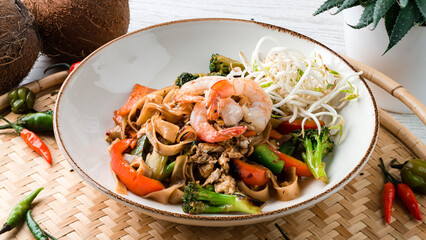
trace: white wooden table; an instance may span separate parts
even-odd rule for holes
[[[291,0],[259,0],[255,1],[245,0],[217,0],[213,1],[199,0],[182,0],[178,1],[174,0],[130,0],[130,14],[131,19],[129,28],[129,32],[151,25],[174,20],[194,18],[235,18],[259,21],[283,27],[300,33],[310,37],[324,44],[338,53],[346,54],[343,30],[343,18],[341,14],[333,16],[327,12],[313,18],[312,14],[324,1],[314,0],[295,1]],[[426,126],[413,114],[390,114],[402,123],[410,130],[414,133],[424,142],[426,142]],[[33,69],[24,81],[23,84],[43,77],[43,70],[54,62],[50,59],[42,55],[38,60]]]

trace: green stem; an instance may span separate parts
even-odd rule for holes
[[[7,122],[9,126],[10,126],[18,133],[20,133],[24,128],[17,125],[11,122],[2,116],[0,114],[0,119],[1,119]]]

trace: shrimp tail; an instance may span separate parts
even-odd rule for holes
[[[247,126],[236,126],[234,127],[233,127],[225,129],[218,131],[218,134],[222,136],[226,136],[230,137],[229,139],[233,137],[242,135],[247,129]]]

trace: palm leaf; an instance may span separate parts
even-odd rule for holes
[[[426,21],[426,0],[415,0],[416,4],[417,4],[418,8],[420,11],[424,19],[423,21]]]
[[[374,12],[373,29],[375,29],[377,25],[381,18],[383,18],[388,10],[390,9],[390,7],[396,3],[396,0],[377,0],[377,1],[375,4]]]
[[[323,4],[321,5],[313,15],[315,16],[323,12],[335,7],[339,7],[343,2],[343,0],[328,0]]]
[[[384,54],[388,51],[399,42],[416,23],[416,21],[419,21],[421,17],[421,13],[413,2],[409,2],[405,8],[401,8],[397,18],[390,37],[388,46]]]
[[[400,6],[403,8],[405,8],[407,5],[409,1],[407,0],[399,0]]]
[[[360,4],[359,0],[344,0],[344,2],[342,4],[335,13],[334,13],[331,15],[335,15],[344,10],[348,8],[350,8],[355,6],[360,5]]]
[[[373,22],[373,13],[375,8],[375,4],[374,2],[370,2],[365,8],[363,12],[357,25],[353,26],[348,24],[350,26],[355,29],[358,29],[363,28],[367,26],[371,23]]]

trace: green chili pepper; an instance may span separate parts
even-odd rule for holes
[[[10,213],[7,221],[4,225],[0,231],[0,234],[11,230],[17,226],[20,221],[24,219],[26,213],[29,209],[32,202],[43,188],[39,188],[16,204],[15,206]]]
[[[149,144],[150,144],[148,139],[146,135],[143,135],[142,137],[138,139],[136,146],[131,152],[131,155],[135,155],[140,156],[145,160],[148,153]]]
[[[162,181],[163,180],[170,176],[172,173],[173,172],[176,161],[172,161],[174,162],[169,163],[161,174],[158,180]]]
[[[55,240],[57,240],[57,238],[56,238],[46,231],[43,231],[45,235],[47,235],[50,239]]]
[[[281,145],[280,144],[279,151],[290,156],[292,156],[296,150],[298,146],[298,142],[293,140],[295,139],[293,138],[289,140]]]
[[[46,236],[44,232],[31,216],[31,210],[28,210],[26,214],[26,219],[27,225],[35,238],[35,239],[40,240],[48,240],[48,236]]]
[[[426,194],[426,161],[421,159],[413,159],[406,162],[402,164],[397,164],[395,158],[391,163],[391,167],[401,169],[400,174],[402,181],[410,187],[414,191],[422,194]]]
[[[285,161],[280,160],[280,159],[276,153],[271,150],[267,144],[261,144],[256,147],[251,155],[250,154],[250,159],[264,166],[269,169],[275,174],[280,174],[284,166]]]
[[[19,119],[14,123],[17,125],[25,128],[35,132],[46,131],[52,131],[53,129],[53,111],[48,111],[44,112],[30,113],[17,118]],[[8,125],[4,125],[0,126],[0,129],[13,128],[10,124],[6,124]]]
[[[25,87],[21,87],[19,88],[14,90],[8,93],[8,100],[11,107],[12,112],[17,113],[25,113],[33,109],[33,107],[35,100],[35,94],[29,89]]]

